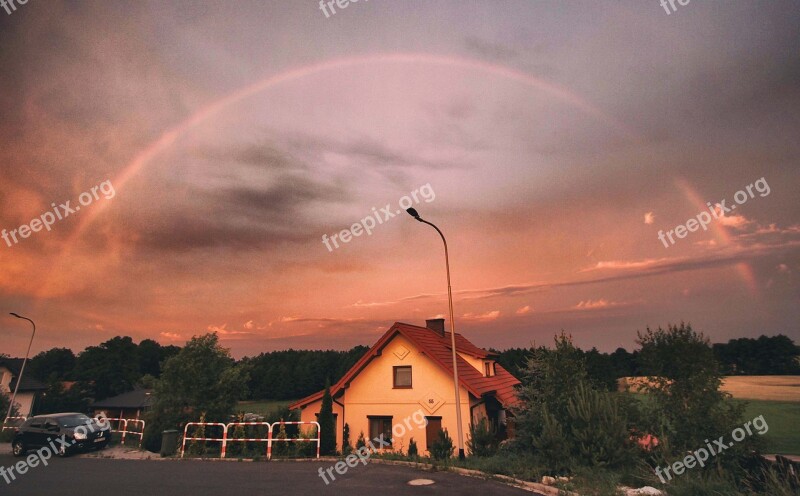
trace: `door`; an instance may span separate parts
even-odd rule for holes
[[[52,441],[59,437],[60,426],[56,420],[49,418],[45,420],[43,431],[46,443],[41,444],[43,445],[48,444]]]
[[[35,417],[30,420],[29,426],[23,429],[23,441],[27,447],[37,447],[44,446],[45,442],[46,432],[44,428],[45,419]]]
[[[431,417],[426,417],[427,421],[426,432],[426,448],[430,453],[430,449],[433,443],[437,440],[439,431],[442,430],[441,423],[441,417]]]

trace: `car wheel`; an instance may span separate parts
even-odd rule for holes
[[[105,442],[103,443],[99,443],[99,444],[95,446],[98,451],[106,448],[108,444],[109,443]]]
[[[19,457],[24,456],[27,450],[22,440],[17,440],[12,443],[12,452],[15,457]]]

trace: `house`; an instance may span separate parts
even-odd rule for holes
[[[26,367],[26,369],[18,388],[15,400],[19,413],[19,415],[27,417],[32,413],[37,394],[47,389],[47,386],[30,375],[30,369]],[[23,363],[23,359],[19,358],[14,358],[0,357],[0,390],[11,398],[16,387],[17,382]]]
[[[91,406],[94,415],[101,414],[106,417],[111,418],[140,419],[148,408],[149,409],[153,402],[153,389],[137,389],[116,396],[95,402]]]
[[[336,427],[336,445],[341,447],[344,423],[350,425],[350,442],[354,445],[361,432],[367,440],[383,435],[391,440],[391,450],[406,451],[412,436],[421,454],[427,451],[441,429],[446,429],[457,444],[457,425],[453,381],[451,334],[445,331],[444,319],[426,320],[426,327],[396,322],[371,348],[331,389]],[[518,402],[515,388],[520,382],[499,364],[492,353],[477,347],[456,332],[456,345],[463,430],[465,444],[470,425],[485,416],[496,428],[501,439],[514,434],[507,410]],[[301,421],[313,421],[317,419],[324,390],[289,405],[291,409],[301,409]],[[415,428],[406,420],[421,409],[427,421],[427,426]],[[405,424],[405,428],[395,428]]]

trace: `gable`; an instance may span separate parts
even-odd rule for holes
[[[386,349],[394,340],[395,336],[401,336],[407,341],[396,341],[396,343],[409,343],[409,350],[418,352],[426,357],[449,377],[453,374],[451,345],[449,332],[442,336],[427,328],[396,322],[373,346],[331,389],[331,393],[334,398],[341,394],[376,357],[384,356]],[[462,356],[458,356],[459,384],[475,397],[480,397],[486,394],[494,394],[501,403],[507,406],[516,402],[515,386],[520,382],[498,364],[496,376],[486,378],[481,371],[475,369]],[[455,334],[457,354],[479,358],[488,357],[489,353],[475,346],[460,334]],[[324,391],[320,391],[288,406],[292,409],[301,408],[322,398]]]

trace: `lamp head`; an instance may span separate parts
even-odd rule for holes
[[[406,209],[407,213],[413,217],[418,220],[420,220],[420,217],[417,211],[412,207],[413,208],[410,208]]]

